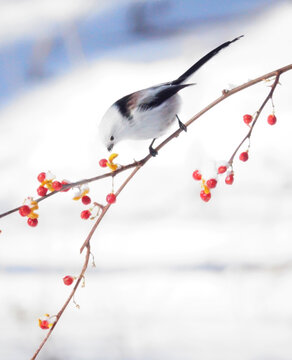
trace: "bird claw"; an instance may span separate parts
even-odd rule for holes
[[[176,113],[176,117],[178,121],[179,127],[180,129],[186,132],[187,132],[187,128],[185,124],[181,122],[181,121],[178,115]]]
[[[149,152],[152,157],[154,157],[158,155],[158,153],[151,145],[149,148]]]
[[[187,128],[186,125],[179,120],[178,123],[179,121],[179,128],[184,131],[187,132]]]

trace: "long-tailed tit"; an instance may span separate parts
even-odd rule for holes
[[[153,139],[149,148],[150,154],[154,157],[157,153],[153,146],[155,139],[163,135],[176,118],[178,119],[179,127],[186,131],[186,127],[180,120],[177,114],[179,110],[181,101],[178,92],[184,88],[194,84],[185,84],[184,82],[195,72],[222,49],[225,48],[242,37],[242,35],[232,40],[225,42],[207,54],[203,57],[179,77],[175,80],[138,91],[123,97],[114,103],[106,112],[101,121],[99,129],[101,137],[108,151],[112,150],[115,144],[122,140],[129,139]]]

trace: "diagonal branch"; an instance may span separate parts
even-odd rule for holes
[[[235,94],[264,80],[271,79],[269,78],[275,77],[279,80],[280,75],[292,69],[292,64],[283,67],[258,77],[232,89],[233,90],[223,90],[222,95],[215,100],[195,115],[188,121],[184,124],[187,128],[189,126],[204,114],[210,110],[215,106],[230,96]],[[117,176],[120,173],[130,169],[138,166],[142,166],[153,157],[149,154],[140,160],[121,167],[116,170],[117,171],[110,172],[90,178],[71,183],[65,186],[63,186],[62,190],[66,190],[66,189],[97,181],[105,178]],[[164,146],[175,138],[178,137],[183,130],[179,128],[158,145],[155,149],[157,151],[163,148]],[[37,203],[43,201],[56,194],[61,191],[54,191],[43,197],[36,199]],[[0,214],[0,218],[7,216],[19,210],[21,206],[20,206]],[[271,96],[268,96],[267,101],[272,96],[273,92],[272,91]],[[276,84],[275,85],[275,88],[278,83],[278,80]]]

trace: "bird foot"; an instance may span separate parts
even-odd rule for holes
[[[187,132],[187,128],[185,124],[181,122],[181,121],[178,116],[177,114],[176,116],[178,121],[179,127],[180,129],[186,132]]]
[[[152,157],[154,157],[158,155],[158,153],[151,145],[149,148],[149,152]]]

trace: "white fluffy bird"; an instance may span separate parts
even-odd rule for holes
[[[157,155],[157,151],[153,147],[154,140],[166,132],[169,127],[177,118],[180,128],[186,131],[186,127],[180,120],[177,114],[179,110],[181,101],[178,93],[181,89],[194,84],[185,84],[184,82],[195,72],[222,49],[241,38],[242,35],[232,40],[225,42],[207,54],[174,81],[164,83],[129,94],[118,100],[109,108],[101,120],[99,128],[99,132],[102,140],[108,151],[112,150],[115,144],[122,140],[129,139],[152,139],[149,149],[151,156]]]

